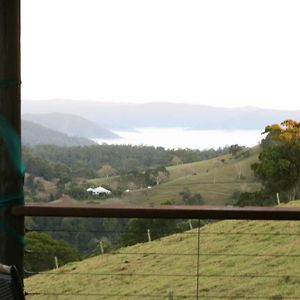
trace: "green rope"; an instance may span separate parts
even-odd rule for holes
[[[0,229],[1,229],[7,232],[11,235],[24,247],[26,245],[26,241],[23,236],[22,236],[13,228],[1,220],[0,221]]]
[[[12,205],[20,205],[24,204],[24,193],[22,192],[15,192],[17,193],[13,193],[2,195],[0,197],[0,207],[6,207]]]
[[[0,81],[0,88],[2,88],[17,87],[21,85],[21,81],[17,79],[3,79],[1,80]]]
[[[16,169],[19,175],[23,177],[25,173],[25,165],[22,159],[21,148],[21,144],[20,137],[11,125],[7,122],[5,118],[0,116],[0,137],[3,141],[7,149],[8,154],[14,169]],[[24,198],[23,187],[21,191],[8,194],[0,195],[0,207],[6,207],[19,204],[24,204]],[[12,236],[23,246],[25,246],[26,242],[23,236],[18,233],[15,229],[11,227],[2,220],[0,218],[0,228],[8,233]],[[1,80],[0,82],[0,88],[1,86]]]
[[[25,165],[22,160],[21,149],[21,142],[19,136],[12,126],[2,117],[0,115],[0,136],[3,140],[5,144],[11,161],[14,167],[22,177],[24,176],[25,172]]]

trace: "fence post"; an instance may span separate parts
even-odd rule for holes
[[[104,253],[103,241],[101,240],[99,244],[100,248],[101,254],[105,254]]]
[[[276,193],[277,203],[279,206],[280,204],[280,196],[278,192]]]
[[[190,229],[191,231],[193,228],[193,226],[190,218],[188,221]]]
[[[55,265],[56,269],[60,268],[59,267],[58,260],[57,256],[54,257]]]
[[[12,155],[16,158],[20,153],[20,149],[11,149],[15,147],[8,141],[4,139],[3,133],[7,132],[1,121],[0,136],[0,263],[10,265],[14,264],[20,273],[21,278],[23,278],[23,250],[22,240],[24,233],[24,217],[16,217],[11,214],[11,209],[17,201],[21,203],[23,202],[22,190],[23,186],[23,176],[12,162]],[[0,117],[2,121],[7,123],[11,127],[20,135],[21,120],[20,119],[20,0],[0,0]]]
[[[151,242],[151,234],[150,229],[147,229],[148,242]]]

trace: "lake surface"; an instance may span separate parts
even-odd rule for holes
[[[262,140],[261,130],[196,130],[192,130],[181,128],[139,128],[134,131],[113,131],[123,138],[121,139],[112,139],[108,140],[102,139],[96,139],[95,141],[100,144],[104,143],[109,144],[141,145],[154,146],[161,146],[165,148],[186,148],[203,150],[203,149],[223,147],[227,145],[238,144],[249,147],[257,145]]]

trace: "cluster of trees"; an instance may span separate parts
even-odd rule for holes
[[[59,162],[54,161],[50,161],[46,159],[41,157],[33,152],[30,148],[24,147],[23,150],[23,159],[25,163],[27,173],[35,177],[42,177],[47,180],[51,180],[55,178],[60,180],[63,183],[70,181],[72,177],[72,171],[66,164]]]
[[[35,230],[39,232],[47,232],[52,239],[59,240],[63,240],[77,250],[83,257],[94,251],[100,240],[108,241],[113,245],[118,246],[120,245],[120,241],[119,237],[128,223],[128,219],[98,218],[67,218],[55,217],[51,218],[36,217],[26,218],[26,227],[31,231],[26,234],[27,246],[28,250],[32,249],[30,240],[28,239]],[[51,261],[53,267],[53,258]]]
[[[76,261],[80,260],[81,256],[79,252],[68,244],[68,243],[62,240],[57,240],[45,233],[31,232],[26,234],[27,248],[27,255],[25,256],[24,265],[26,271],[33,272],[38,272],[55,268],[55,257],[57,257],[58,264],[61,266],[69,262]]]
[[[289,201],[294,200],[300,196],[300,123],[293,120],[287,120],[279,124],[270,125],[266,127],[264,133],[266,136],[261,143],[261,151],[259,155],[259,161],[251,165],[251,167],[255,175],[261,182],[264,187],[260,190],[252,193],[246,192],[240,194],[235,204],[243,206],[246,205],[272,205],[277,204],[278,200],[276,195],[280,195],[280,201]]]
[[[266,192],[275,194],[279,192],[287,198],[287,200],[294,200],[300,196],[299,191],[300,193],[300,123],[293,120],[286,120],[280,124],[272,125],[265,128],[266,137],[262,143],[262,150],[259,156],[259,162],[252,165],[254,173],[262,182]]]
[[[146,169],[161,166],[176,165],[176,164],[192,162],[216,157],[220,155],[228,153],[228,148],[211,149],[202,151],[198,150],[183,149],[175,150],[167,150],[161,147],[121,145],[98,145],[79,147],[60,147],[52,145],[42,145],[31,148],[24,148],[23,153],[24,159],[28,169],[35,175],[50,178],[53,176],[51,170],[46,170],[50,163],[61,164],[56,167],[58,172],[66,172],[70,171],[74,176],[90,178],[88,177],[95,177],[97,172],[101,172],[97,175],[108,176],[122,172],[129,172],[135,169]],[[110,165],[109,169],[104,167]]]
[[[182,202],[186,205],[201,205],[204,203],[202,195],[200,193],[192,194],[190,190],[187,188],[186,187],[183,191],[179,192],[179,194],[181,197]]]
[[[236,159],[242,158],[246,158],[250,156],[251,154],[251,149],[247,148],[244,146],[239,145],[237,144],[233,144],[235,145],[231,145],[228,150],[229,150],[229,153]]]

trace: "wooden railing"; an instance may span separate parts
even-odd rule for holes
[[[28,204],[24,206],[17,206],[13,207],[11,212],[15,217],[28,216],[66,217],[70,217],[123,218],[164,218],[169,219],[173,218],[182,219],[214,219],[227,220],[231,219],[240,220],[300,220],[300,208],[270,207],[239,207],[217,206],[175,206],[171,205],[157,206],[122,206],[86,205],[72,205],[32,204]]]
[[[202,220],[206,219],[225,220],[265,220],[288,221],[296,221],[300,220],[300,208],[274,207],[237,207],[215,206],[175,206],[171,205],[157,206],[123,206],[117,205],[113,206],[95,205],[69,205],[35,204],[37,203],[23,206],[16,206],[12,208],[11,213],[16,218],[28,216],[41,217],[68,217],[91,218],[132,218],[175,219],[195,219]],[[40,276],[51,276],[55,275],[64,276],[68,276],[69,279],[77,276],[97,276],[102,278],[106,276],[115,278],[115,280],[121,276],[136,277],[154,277],[161,276],[166,278],[170,278],[170,282],[177,276],[195,278],[195,288],[193,294],[181,295],[182,299],[206,299],[206,293],[200,283],[200,278],[216,277],[217,278],[233,278],[236,280],[253,280],[253,278],[262,278],[275,281],[287,278],[298,278],[300,275],[291,273],[287,270],[285,274],[279,274],[260,273],[262,272],[247,274],[234,273],[224,274],[222,272],[210,273],[201,272],[201,262],[200,258],[217,256],[220,257],[244,257],[248,259],[256,257],[262,258],[266,256],[276,259],[281,258],[296,259],[300,256],[298,254],[280,253],[271,254],[258,251],[254,253],[250,252],[241,253],[237,253],[233,250],[217,253],[209,253],[202,249],[200,237],[205,240],[210,235],[216,235],[216,239],[220,236],[230,236],[233,240],[232,248],[236,242],[233,237],[236,235],[241,239],[246,236],[252,235],[256,240],[258,236],[281,235],[287,235],[286,232],[245,232],[241,231],[225,232],[211,232],[203,231],[200,235],[200,222],[199,220],[197,230],[185,232],[181,234],[194,236],[194,239],[197,244],[197,251],[190,253],[167,253],[163,250],[158,252],[142,253],[130,252],[130,250],[125,250],[112,252],[111,255],[130,255],[130,260],[133,255],[142,255],[142,257],[148,257],[151,255],[158,257],[169,255],[184,256],[188,259],[197,259],[197,266],[195,274],[190,274],[190,269],[188,274],[164,273],[157,274],[140,272],[132,273],[121,272],[109,273],[94,271],[90,274],[75,272],[66,272],[58,273],[54,271],[38,272],[31,274],[40,274]],[[46,297],[73,296],[71,292],[67,293],[62,291],[45,291],[28,291],[28,297]],[[87,292],[74,294],[74,296],[83,298],[89,296],[118,297],[121,295],[94,293]],[[142,294],[126,295],[127,299],[130,295],[135,298],[151,299],[159,296],[155,294],[146,295]],[[238,299],[244,299],[255,298],[250,295],[239,295]],[[296,239],[300,236],[298,232],[296,233],[288,233],[289,236]],[[173,299],[173,293],[167,296],[159,295],[160,298]],[[221,295],[214,295],[214,299],[222,298],[226,291]],[[289,297],[277,298],[280,299],[290,299]],[[145,227],[143,231],[145,233],[147,229]],[[266,297],[264,299],[276,299]],[[296,297],[291,299],[300,299]]]

